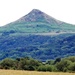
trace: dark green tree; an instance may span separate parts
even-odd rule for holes
[[[7,58],[3,60],[2,60],[0,64],[3,69],[13,69],[14,64],[14,60]]]
[[[71,63],[71,61],[67,60],[63,60],[61,61],[57,63],[56,62],[56,67],[58,70],[59,71],[63,71],[64,72],[68,70],[68,67]]]

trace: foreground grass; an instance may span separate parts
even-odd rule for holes
[[[43,72],[31,71],[27,71],[15,70],[0,70],[0,75],[75,75],[75,73],[67,73],[55,72]]]

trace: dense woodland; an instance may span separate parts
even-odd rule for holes
[[[0,60],[7,58],[11,58],[26,57],[31,57],[38,60],[43,61],[49,60],[50,59],[54,59],[58,57],[62,57],[60,58],[64,57],[73,56],[75,55],[74,51],[75,53],[75,34],[64,34],[55,36],[51,36],[35,35],[28,35],[22,34],[16,33],[18,34],[14,33],[16,34],[11,33],[13,34],[6,34],[6,33],[3,35],[4,34],[0,35]]]
[[[0,62],[0,69],[10,69],[19,70],[23,70],[36,71],[43,71],[47,72],[45,71],[54,72],[75,72],[75,56],[70,57],[64,58],[60,59],[62,58],[57,58],[54,60],[49,60],[45,62],[43,62],[36,60],[33,59],[28,57],[22,58],[13,59],[7,58],[1,61]]]

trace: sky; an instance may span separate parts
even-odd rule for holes
[[[0,0],[0,26],[2,26],[14,21],[29,13],[32,9],[38,9],[55,18],[61,21],[63,21],[71,24],[75,24],[75,0]]]

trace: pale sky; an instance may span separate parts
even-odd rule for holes
[[[31,11],[33,9],[38,9],[53,17],[57,19],[68,23],[75,24],[75,0],[0,0],[0,26],[2,26],[14,21],[25,15]]]

